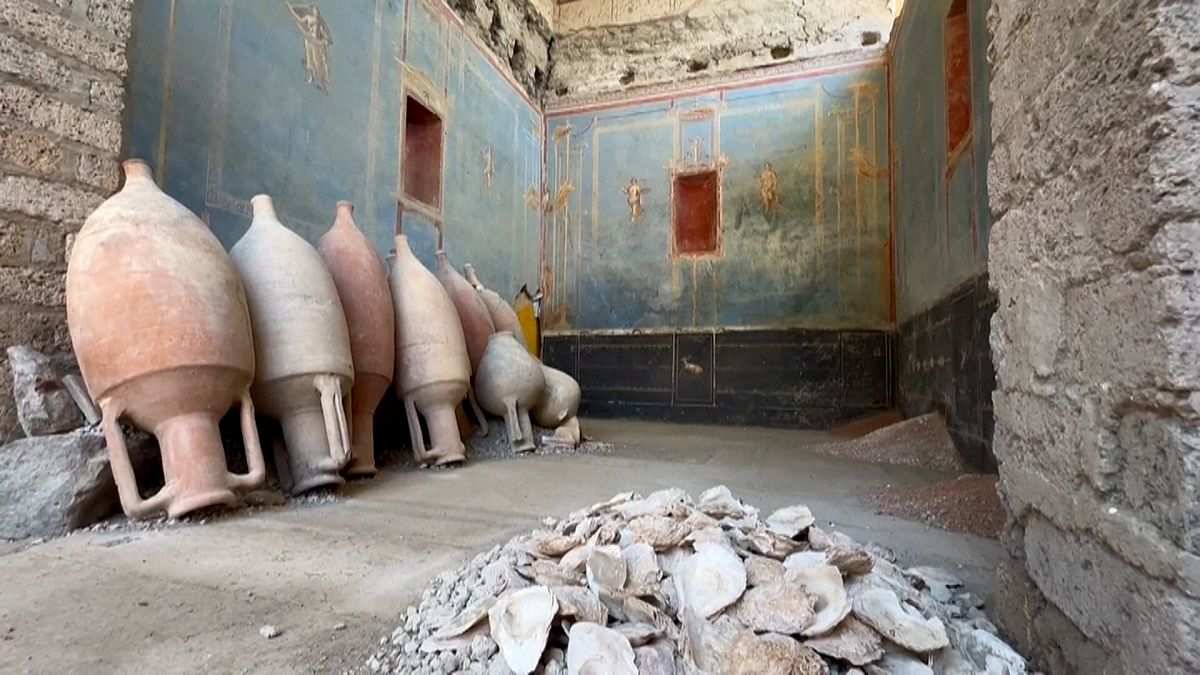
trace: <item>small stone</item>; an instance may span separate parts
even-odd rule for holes
[[[32,437],[64,433],[82,426],[85,420],[62,380],[61,374],[49,357],[27,346],[19,345],[7,348],[8,365],[12,375],[13,394],[19,424],[27,436]]]
[[[264,625],[259,628],[259,634],[264,638],[269,639],[273,639],[281,635],[282,631],[275,626],[267,624],[269,625]]]

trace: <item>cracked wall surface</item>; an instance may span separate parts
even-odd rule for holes
[[[70,343],[66,325],[63,284],[70,241],[93,209],[118,187],[120,176],[117,160],[123,144],[122,116],[127,68],[126,47],[131,31],[133,0],[5,0],[0,3],[0,346],[27,344],[50,354],[70,353]],[[20,435],[5,353],[0,349],[0,444]]]
[[[993,3],[989,12],[993,149],[988,176],[993,223],[988,274],[999,299],[991,336],[997,372],[995,451],[1011,523],[1004,537],[1009,557],[999,569],[999,611],[1010,634],[1051,673],[1200,673],[1200,379],[1200,194],[1196,182],[1200,161],[1200,6],[1193,2],[1015,0]]]
[[[858,49],[876,49],[886,40],[894,16],[887,0],[745,0],[738,2],[700,0],[690,3],[683,12],[652,21],[588,28],[559,34],[554,45],[554,65],[546,98],[549,105],[574,103],[650,89],[658,85],[688,82],[739,71]]]
[[[480,38],[497,56],[517,81],[522,85],[533,100],[541,102],[550,78],[553,35],[550,19],[554,14],[549,0],[445,0],[462,19],[467,29]]]

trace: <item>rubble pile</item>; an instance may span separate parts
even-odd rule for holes
[[[627,492],[559,519],[546,518],[542,528],[475,557],[463,568],[438,575],[365,666],[371,673],[603,674],[910,675],[1025,674],[1026,661],[1000,639],[978,602],[951,573],[933,568],[900,569],[886,551],[816,527],[814,515],[804,506],[787,507],[760,519],[760,513],[718,485],[694,499],[680,489],[666,489],[644,497]]]

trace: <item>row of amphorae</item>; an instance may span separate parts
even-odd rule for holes
[[[374,472],[373,413],[391,383],[404,404],[415,456],[422,464],[446,464],[466,459],[455,410],[469,397],[482,425],[487,426],[479,407],[504,418],[514,451],[534,449],[531,411],[539,425],[577,430],[578,385],[570,376],[542,365],[525,347],[516,313],[498,294],[482,287],[468,264],[464,279],[440,251],[436,276],[417,261],[403,235],[396,237],[396,254],[389,271],[353,220],[351,203],[339,202],[333,227],[321,238],[319,250],[281,224],[267,195],[253,198],[253,224],[228,255],[203,221],[156,186],[144,161],[125,162],[125,186],[93,212],[78,235],[69,262],[66,285],[68,325],[87,388],[103,412],[103,425],[123,509],[133,518],[163,511],[174,517],[205,506],[236,503],[235,491],[260,486],[266,473],[254,410],[279,421],[284,441],[276,446],[275,462],[282,487],[293,494]],[[141,496],[119,422],[121,417],[158,437],[166,484],[149,499]],[[238,405],[248,472],[240,475],[229,472],[217,422],[233,405]],[[429,447],[424,442],[421,417],[428,431]]]

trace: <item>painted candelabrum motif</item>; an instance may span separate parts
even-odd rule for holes
[[[288,9],[295,21],[304,39],[304,64],[308,83],[313,85],[323,93],[327,93],[330,80],[330,72],[328,52],[333,43],[331,32],[318,7],[314,5],[305,5],[288,3]]]
[[[495,162],[493,146],[489,145],[482,150],[483,168],[483,174],[485,186],[490,192],[493,185],[495,173]]]

